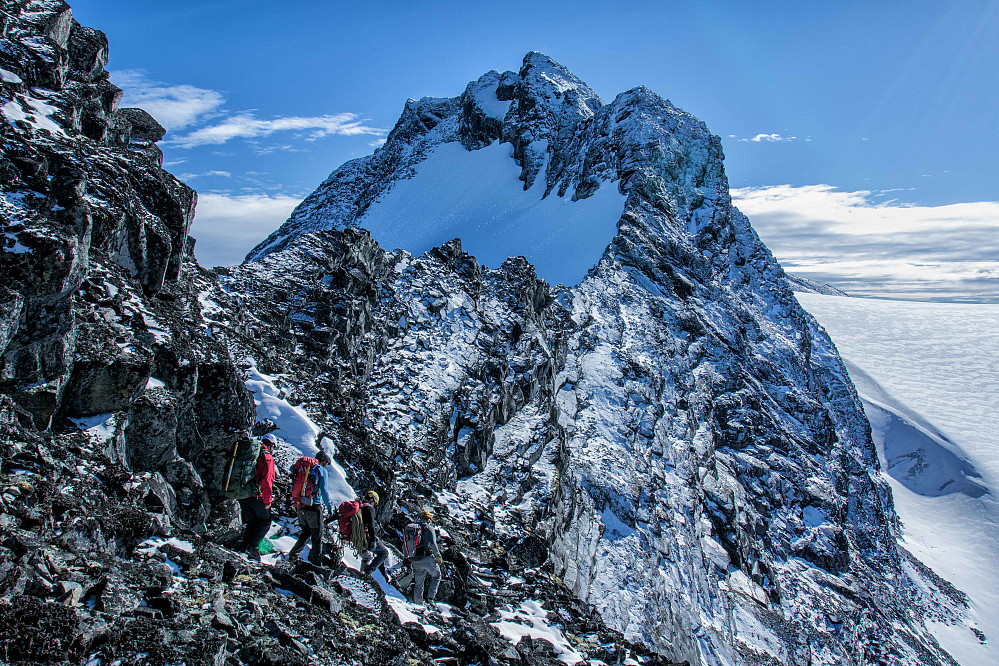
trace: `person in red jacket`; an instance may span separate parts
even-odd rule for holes
[[[272,520],[270,508],[273,500],[273,487],[275,476],[275,466],[272,453],[277,441],[273,434],[266,434],[261,441],[261,453],[257,461],[255,480],[259,482],[261,491],[259,496],[239,500],[243,520],[246,524],[240,547],[253,559],[260,560],[259,544],[268,533]]]

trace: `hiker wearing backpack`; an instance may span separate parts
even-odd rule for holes
[[[291,492],[291,501],[296,511],[301,531],[299,538],[288,553],[289,559],[293,559],[299,555],[311,538],[311,550],[308,558],[311,563],[318,566],[323,563],[323,534],[324,530],[323,511],[324,505],[328,512],[332,512],[332,504],[327,488],[325,466],[331,463],[331,457],[321,448],[314,457],[303,456],[291,468],[292,487]]]
[[[259,546],[269,530],[272,518],[270,509],[272,505],[275,470],[272,452],[277,440],[273,434],[267,434],[259,442],[248,433],[244,433],[235,443],[224,492],[229,497],[238,500],[241,508],[241,518],[245,526],[239,546],[251,559],[260,560]]]
[[[426,584],[426,603],[432,606],[435,602],[436,595],[441,579],[441,570],[439,565],[443,562],[437,542],[435,530],[430,523],[433,519],[433,514],[425,508],[418,516],[418,522],[407,525],[403,532],[403,543],[406,560],[411,562],[415,578],[414,603],[424,603],[424,587]]]
[[[378,504],[380,498],[376,491],[371,490],[366,495],[367,502],[361,504],[361,514],[363,526],[368,540],[368,557],[362,558],[365,562],[362,571],[369,575],[383,565],[389,554],[387,549],[378,539],[378,531],[374,507]],[[382,574],[390,582],[390,577],[383,567]]]

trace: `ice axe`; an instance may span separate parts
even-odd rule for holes
[[[238,437],[234,443],[229,467],[228,468],[226,484],[224,489],[225,493],[229,491],[229,486],[231,482],[231,476],[234,466],[235,458],[237,454],[239,443]]]

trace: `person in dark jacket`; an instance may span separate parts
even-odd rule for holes
[[[374,507],[378,504],[380,498],[376,491],[369,491],[366,495],[367,502],[362,503],[361,508],[362,519],[369,544],[369,557],[365,558],[365,563],[362,569],[364,573],[371,574],[376,570],[380,568],[387,581],[391,579],[383,566],[389,555],[387,548],[377,539],[379,535]]]
[[[239,548],[255,561],[260,559],[259,545],[268,532],[272,523],[271,508],[273,497],[273,487],[275,476],[275,467],[272,453],[277,440],[273,434],[266,434],[261,441],[261,453],[257,461],[254,481],[259,482],[261,491],[258,496],[238,500],[241,508],[242,521],[246,524]]]

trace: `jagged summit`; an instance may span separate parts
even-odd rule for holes
[[[293,212],[289,220],[250,253],[247,260],[256,260],[305,232],[358,225],[370,230],[375,239],[388,248],[399,247],[418,254],[458,236],[466,249],[486,265],[498,267],[507,256],[525,255],[548,281],[576,284],[597,262],[615,235],[637,172],[657,162],[652,144],[658,142],[662,154],[722,154],[705,127],[647,89],[641,87],[620,95],[609,105],[575,75],[544,53],[528,52],[518,73],[491,71],[470,83],[459,97],[409,100],[385,144],[371,156],[343,164]]]

